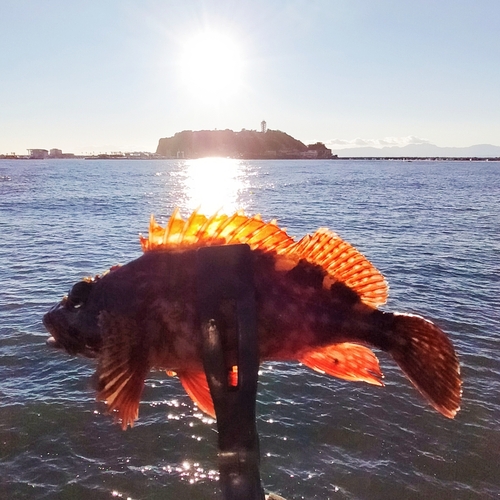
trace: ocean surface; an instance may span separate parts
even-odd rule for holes
[[[297,238],[322,226],[330,227],[365,254],[385,276],[390,286],[390,298],[384,309],[420,313],[436,322],[451,336],[461,360],[464,385],[462,409],[454,420],[446,419],[428,406],[389,357],[378,351],[386,385],[382,388],[325,377],[295,363],[269,363],[261,366],[257,407],[261,454],[261,476],[266,489],[290,499],[500,499],[500,162],[310,161],[240,161],[220,159],[190,161],[76,160],[0,161],[0,497],[7,499],[219,499],[216,424],[197,410],[176,379],[154,371],[147,380],[136,425],[124,433],[106,413],[90,385],[95,363],[48,348],[41,316],[82,277],[99,273],[117,263],[125,263],[141,255],[138,232],[146,233],[152,212],[163,224],[177,205],[185,215],[200,205],[205,211],[244,209],[248,214],[260,213],[266,221],[274,218]]]

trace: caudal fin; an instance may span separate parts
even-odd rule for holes
[[[419,316],[399,313],[393,313],[393,324],[394,342],[389,351],[393,358],[415,386],[434,408],[448,418],[453,418],[460,408],[461,394],[462,394],[459,362],[451,342],[444,332],[431,322]]]

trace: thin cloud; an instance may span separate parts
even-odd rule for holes
[[[408,136],[404,137],[387,137],[379,139],[365,139],[361,138],[349,139],[340,139],[338,138],[332,139],[326,142],[326,146],[332,149],[341,149],[363,147],[372,147],[376,148],[393,147],[403,147],[412,144],[430,144],[429,140],[413,136]]]

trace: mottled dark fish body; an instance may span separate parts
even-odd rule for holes
[[[125,319],[142,327],[141,332],[149,346],[154,346],[158,356],[164,356],[165,367],[174,371],[182,367],[176,364],[176,359],[201,365],[201,350],[200,325],[196,310],[197,286],[195,271],[195,250],[180,252],[150,252],[94,281],[83,282],[89,291],[84,303],[72,305],[76,298],[70,292],[69,299],[47,313],[45,320],[47,325],[57,322],[56,315],[60,315],[59,322],[67,320],[68,342],[75,337],[90,339],[88,347],[100,348],[101,340],[100,313]],[[323,276],[320,268],[304,263],[303,272],[275,271],[272,257],[260,251],[253,252],[260,352],[262,360],[297,360],[300,354],[313,348],[349,341],[383,345],[384,332],[377,327],[387,315],[360,302],[359,297],[340,283],[329,292],[322,287]],[[232,301],[222,308],[220,319],[230,333],[235,327],[235,316]]]
[[[460,390],[459,365],[451,343],[439,328],[421,317],[381,312],[374,306],[385,301],[386,288],[376,271],[351,247],[342,247],[336,260],[327,256],[334,251],[331,233],[319,233],[317,244],[309,240],[296,243],[285,238],[282,231],[268,235],[268,225],[262,223],[257,235],[267,231],[258,244],[254,244],[252,253],[258,324],[258,342],[261,361],[272,360],[299,361],[316,370],[350,380],[361,380],[380,385],[382,376],[375,357],[368,348],[378,348],[390,354],[429,402],[444,415],[452,418],[459,408]],[[197,308],[196,251],[202,244],[174,245],[168,241],[148,248],[141,257],[121,267],[116,267],[102,277],[77,283],[66,298],[45,315],[44,323],[53,337],[53,343],[73,354],[98,357],[99,398],[106,400],[111,410],[116,410],[124,428],[135,420],[145,377],[154,368],[177,373],[188,393],[205,411],[214,414],[203,371],[200,325]],[[227,333],[226,339],[235,338],[235,303],[229,300],[222,304],[217,321]],[[239,218],[232,233],[239,235],[237,242],[255,239],[255,230],[242,238],[242,224]],[[222,229],[218,228],[217,238],[210,240],[209,244],[216,244],[228,223]],[[207,237],[203,234],[195,242],[205,242]],[[150,231],[149,244],[153,241],[154,231]],[[194,223],[190,220],[183,226],[190,228]],[[170,235],[180,232],[170,227]],[[309,259],[312,249],[318,254]],[[180,243],[187,238],[185,229]]]

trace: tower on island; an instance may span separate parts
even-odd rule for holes
[[[262,133],[266,133],[267,131],[267,124],[265,120],[264,119],[261,123],[261,131]]]

